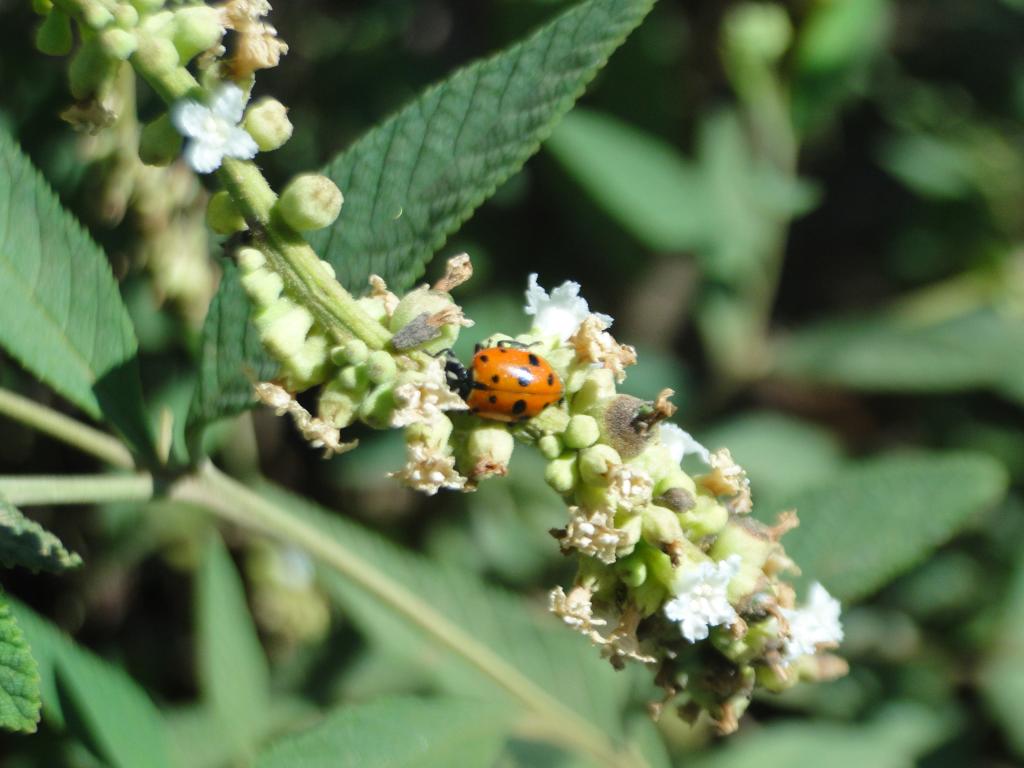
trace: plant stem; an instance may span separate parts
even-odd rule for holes
[[[503,659],[460,627],[452,623],[417,596],[383,574],[353,550],[219,471],[207,461],[199,470],[197,476],[184,479],[173,490],[174,497],[200,504],[227,520],[244,527],[256,529],[299,546],[391,608],[440,643],[463,658],[525,705],[538,718],[533,722],[546,724],[544,737],[548,740],[590,755],[602,764],[615,768],[642,765],[634,756],[618,752],[605,734],[525,677]]]
[[[124,469],[132,469],[135,465],[131,452],[115,437],[86,425],[74,419],[8,390],[0,389],[0,414],[30,427],[92,455],[113,466]]]
[[[145,501],[154,496],[154,481],[150,474],[132,474],[128,475],[96,475],[76,476],[70,475],[0,476],[0,496],[16,506],[79,504],[94,504],[121,501]]]

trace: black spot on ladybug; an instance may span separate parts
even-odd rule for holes
[[[497,403],[497,398],[495,395],[491,395],[488,399],[490,403],[494,404]]]
[[[540,363],[539,359],[536,355],[531,353],[528,357],[530,365],[537,367]]]
[[[522,387],[528,387],[531,383],[533,379],[526,377],[520,377],[518,380],[518,384]]]
[[[494,383],[499,383],[500,381],[500,376],[496,374],[491,376],[491,381]]]
[[[486,363],[488,360],[489,359],[487,355],[481,355],[480,358],[481,361]]]
[[[549,373],[547,377],[547,383],[550,387],[554,385],[554,375],[553,373]]]
[[[524,412],[527,404],[525,400],[520,399],[515,402],[512,408],[512,412],[515,414],[520,414]]]

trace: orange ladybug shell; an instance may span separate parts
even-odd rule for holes
[[[563,395],[563,385],[558,375],[547,361],[526,349],[508,346],[496,346],[478,350],[472,359],[470,389],[466,399],[472,413],[482,418],[507,422],[524,421],[540,413],[545,407],[559,401]]]

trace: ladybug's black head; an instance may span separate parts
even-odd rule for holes
[[[450,350],[445,350],[445,364],[444,368],[447,382],[449,387],[464,399],[467,398],[472,387],[472,378],[471,373]]]

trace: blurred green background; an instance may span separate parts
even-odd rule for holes
[[[666,716],[658,727],[678,763],[774,766],[818,758],[830,765],[1003,766],[1024,760],[1024,320],[1024,4],[1018,0],[817,0],[755,4],[661,0],[542,149],[439,253],[470,252],[477,273],[455,296],[477,324],[462,335],[460,354],[494,331],[524,331],[523,292],[530,271],[546,286],[578,279],[593,309],[615,316],[615,336],[641,352],[624,389],[645,398],[671,386],[681,423],[712,447],[727,445],[752,476],[755,505],[767,518],[805,490],[825,487],[863,459],[915,450],[984,452],[1006,465],[1013,489],[997,506],[976,513],[952,542],[845,614],[849,678],[756,701],[733,743],[723,751],[707,731]],[[258,92],[280,95],[290,106],[296,138],[264,163],[272,182],[320,165],[373,124],[454,68],[513,42],[567,4],[537,0],[305,0],[277,6],[272,19],[291,49],[282,66],[259,78]],[[281,420],[259,411],[219,430],[219,458],[238,473],[251,468],[438,561],[459,565],[543,603],[547,588],[572,576],[546,531],[564,520],[563,504],[542,482],[542,459],[518,450],[510,475],[468,495],[416,496],[384,476],[403,462],[398,435],[366,434],[357,452],[321,462]],[[184,706],[197,696],[192,578],[208,521],[197,514],[111,506],[33,513],[86,560],[83,569],[58,577],[5,571],[4,588],[52,618],[85,645],[121,662],[163,706]],[[111,157],[57,119],[68,103],[64,63],[34,52],[29,3],[0,0],[0,118],[111,256],[138,329],[149,399],[176,409],[187,405],[198,330],[181,304],[158,302],[169,290],[135,252],[143,217],[130,210],[123,222],[96,203],[110,183]],[[279,691],[289,691],[297,709],[426,687],[415,668],[395,664],[362,638],[316,584],[306,556],[228,531]],[[6,474],[83,472],[92,462],[13,423],[1,422],[0,471]],[[44,726],[41,737],[0,736],[4,766],[87,765],[87,754]],[[44,402],[54,397],[1,356],[0,382]],[[548,765],[547,756],[518,755],[507,764]],[[191,272],[201,301],[209,275]]]

